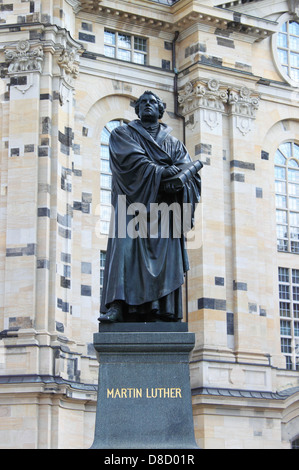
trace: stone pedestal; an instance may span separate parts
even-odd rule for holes
[[[94,443],[91,448],[96,449],[193,449],[197,448],[194,436],[189,369],[189,356],[195,344],[195,333],[189,333],[185,323],[119,323],[117,324],[100,324],[99,333],[94,334],[94,344],[99,360],[99,385]]]

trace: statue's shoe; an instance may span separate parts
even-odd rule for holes
[[[123,322],[123,316],[121,310],[118,306],[114,306],[110,307],[106,314],[101,314],[99,318],[99,321],[102,323],[106,323]]]

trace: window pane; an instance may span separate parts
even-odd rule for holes
[[[280,316],[284,317],[288,317],[289,318],[291,316],[290,311],[290,304],[285,302],[281,302],[279,303],[280,309]]]
[[[290,65],[293,67],[299,67],[299,54],[295,53],[296,52],[291,52],[290,55]]]
[[[293,314],[294,318],[299,318],[299,304],[293,304]]]
[[[110,137],[110,132],[105,128],[104,128],[101,134],[101,142],[103,143],[107,143],[108,145]]]
[[[287,34],[281,33],[278,34],[278,39],[277,43],[279,47],[287,48],[288,47]]]
[[[284,143],[279,146],[279,150],[287,157],[291,157],[292,155],[292,146],[291,142],[287,142],[285,143]]]
[[[119,33],[118,34],[118,46],[120,46],[122,48],[131,49],[131,36],[125,34]]]
[[[109,173],[111,172],[110,167],[109,160],[101,159],[100,166],[101,171],[104,172]]]
[[[299,197],[299,184],[295,184],[291,183],[289,185],[289,193],[290,195]]]
[[[127,50],[119,49],[118,50],[118,58],[122,60],[129,61],[131,60],[131,52]]]
[[[283,300],[288,300],[290,299],[290,295],[289,286],[287,285],[279,285],[279,298]]]
[[[111,191],[103,190],[101,190],[100,193],[100,202],[104,204],[111,204]]]
[[[110,223],[106,221],[100,221],[100,229],[101,233],[106,234],[108,235],[109,233],[109,229]]]
[[[289,46],[292,51],[299,51],[299,38],[294,36],[290,35],[289,40]]]
[[[292,272],[292,282],[295,284],[299,284],[299,269],[293,269]]]
[[[106,252],[101,251],[100,254],[100,267],[103,268],[105,267],[106,257]]]
[[[284,282],[288,283],[289,281],[289,270],[288,268],[284,268],[280,267],[278,273],[279,271],[279,282]]]
[[[297,240],[299,240],[299,227],[292,227],[291,225],[290,230],[290,238]]]
[[[294,336],[297,336],[298,338],[299,334],[299,322],[296,322],[295,320],[294,325]]]
[[[134,49],[140,51],[146,52],[147,50],[146,39],[142,38],[135,37],[134,40]]]
[[[105,159],[108,160],[110,156],[109,152],[109,148],[108,145],[101,145],[101,159]]]
[[[115,58],[116,52],[115,53],[116,49],[114,47],[106,46],[105,44],[104,49],[104,55],[108,57],[112,57]]]
[[[289,171],[288,169],[288,175],[289,181],[299,183],[299,172],[298,170],[294,170],[290,169]]]
[[[101,187],[111,188],[112,179],[111,175],[101,174],[100,177],[100,181]]]
[[[289,353],[289,355],[292,351],[291,350],[291,339],[287,338],[281,338],[281,352],[285,353]]]
[[[276,207],[285,208],[287,207],[287,200],[286,196],[284,196],[276,195]]]
[[[277,243],[277,249],[278,251],[282,251],[287,252],[288,250],[288,240],[279,240],[278,238]]]
[[[286,159],[278,149],[275,154],[275,163],[281,165],[286,165]]]
[[[290,247],[291,245],[291,252],[294,253],[299,253],[299,242],[296,242],[291,240]]]
[[[291,212],[290,213],[290,225],[299,227],[299,213]]]
[[[134,52],[134,62],[139,64],[146,65],[146,55],[141,53],[138,53]]]
[[[299,211],[299,198],[290,197],[289,200],[289,207],[291,210],[295,210]],[[276,196],[279,197],[284,197],[282,196]],[[282,207],[281,205],[280,207]]]
[[[286,172],[285,168],[277,167],[276,165],[275,170],[275,176],[278,180],[279,179],[285,180],[286,178]]]
[[[299,81],[299,69],[291,68],[290,71],[290,76],[293,80],[298,81]]]
[[[295,156],[298,160],[299,156],[299,145],[298,145],[294,143],[293,148],[294,154],[294,158]]]
[[[278,210],[276,212],[276,219],[277,223],[282,224],[286,224],[287,222],[287,213],[286,211]]]
[[[275,181],[275,192],[278,193],[282,194],[286,194],[286,183],[285,183],[281,181]],[[299,185],[298,188],[299,190]]]
[[[116,33],[109,31],[105,30],[104,35],[104,43],[107,44],[112,45],[116,45]]]
[[[290,321],[282,320],[280,322],[280,334],[286,336],[291,336],[291,323]]]
[[[288,236],[288,230],[286,225],[277,225],[277,238],[284,239],[282,238],[287,238]]]
[[[287,66],[288,62],[288,55],[287,50],[279,49],[277,50],[280,61],[282,64],[286,64]]]
[[[289,30],[290,34],[293,34],[299,36],[299,25],[298,23],[294,21],[290,21],[289,24]]]
[[[298,303],[299,299],[299,287],[297,286],[293,286],[293,301],[297,301]]]
[[[100,214],[101,220],[110,221],[111,215],[111,206],[101,206],[100,210]]]
[[[109,130],[110,132],[114,129],[120,126],[121,124],[121,122],[117,120],[115,121],[111,121],[107,124],[106,125],[106,126]]]

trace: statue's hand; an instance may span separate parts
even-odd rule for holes
[[[174,165],[173,165],[164,169],[162,173],[162,178],[168,178],[173,176],[177,174],[180,170]]]
[[[171,183],[165,183],[163,187],[163,191],[167,193],[175,193],[181,190],[181,188],[177,187],[175,187],[175,185]]]

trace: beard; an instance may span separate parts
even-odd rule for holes
[[[149,123],[156,123],[158,120],[158,115],[157,117],[156,113],[148,112],[143,112],[143,113],[140,118],[141,120],[141,121]]]

